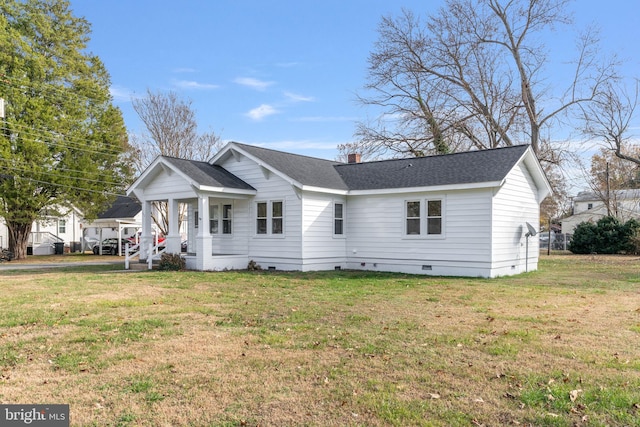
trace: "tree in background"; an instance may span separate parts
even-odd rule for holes
[[[553,135],[552,129],[570,115],[578,112],[578,107],[592,102],[598,97],[605,82],[614,82],[616,77],[616,62],[599,56],[597,34],[591,29],[579,36],[572,68],[566,75],[571,76],[560,92],[549,87],[551,71],[547,48],[539,40],[559,26],[569,24],[570,20],[565,9],[569,0],[449,0],[443,8],[422,20],[407,10],[399,18],[385,17],[379,25],[379,38],[369,58],[369,78],[365,89],[368,95],[359,97],[363,104],[377,108],[378,119],[372,123],[361,123],[356,132],[362,145],[372,145],[380,151],[404,155],[439,154],[473,148],[484,149],[523,143],[529,143],[542,161],[559,162],[558,149],[547,135]]]
[[[634,253],[638,253],[637,236],[640,229],[640,223],[633,218],[624,223],[612,216],[607,216],[600,219],[597,223],[585,222],[579,224],[574,231],[568,249],[575,254],[585,254],[598,253],[603,254]]]
[[[591,161],[591,166],[588,183],[592,191],[603,203],[607,210],[608,215],[616,217],[620,219],[624,219],[627,213],[619,209],[625,209],[619,198],[621,194],[619,190],[635,189],[640,188],[640,167],[637,163],[628,161],[627,158],[640,158],[640,147],[628,144],[626,144],[619,149],[623,156],[618,156],[616,152],[608,148],[601,147],[598,153],[592,156]]]
[[[25,257],[32,224],[47,209],[72,205],[80,209],[87,218],[91,218],[104,209],[116,193],[122,193],[130,178],[130,170],[122,155],[128,146],[125,126],[121,113],[112,103],[109,75],[99,58],[86,52],[91,27],[86,20],[73,16],[67,0],[4,0],[0,5],[0,96],[5,99],[5,111],[0,138],[0,216],[4,217],[9,231],[9,246],[18,260]]]
[[[196,116],[196,112],[192,107],[192,101],[181,99],[176,92],[154,92],[148,89],[146,97],[134,99],[133,104],[134,109],[144,124],[148,132],[142,135],[132,137],[131,142],[135,149],[137,157],[136,167],[140,173],[149,166],[156,157],[160,155],[199,161],[208,161],[221,147],[220,137],[212,132],[198,133]],[[153,220],[162,233],[167,234],[168,230],[167,206],[166,202],[155,202]],[[180,210],[179,224],[186,213],[184,205]]]
[[[592,103],[582,106],[583,131],[586,136],[600,145],[603,149],[612,153],[619,158],[636,166],[640,166],[640,151],[633,145],[631,131],[631,122],[634,117],[640,93],[640,83],[637,79],[633,79],[633,85],[621,86],[607,82]],[[631,86],[633,90],[627,90]]]

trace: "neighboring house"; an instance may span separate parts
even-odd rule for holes
[[[56,253],[56,245],[62,244],[62,250],[79,249],[79,244],[82,234],[82,213],[74,208],[61,208],[57,208],[48,210],[43,213],[41,218],[32,224],[31,233],[29,237],[28,250],[28,255],[49,255]],[[8,240],[8,229],[3,218],[0,218],[0,248],[7,248],[9,243]]]
[[[539,204],[552,191],[531,146],[521,146],[436,156],[364,163],[340,163],[231,142],[207,163],[160,156],[150,165],[127,191],[142,202],[142,259],[146,258],[151,239],[151,207],[153,201],[167,201],[169,208],[169,230],[165,244],[169,253],[181,253],[178,214],[181,203],[188,206],[188,248],[185,257],[189,269],[203,270],[244,269],[251,260],[265,269],[310,271],[317,270],[352,269],[426,274],[492,277],[515,274],[536,269],[538,261],[538,238],[529,238],[527,223],[539,225]]]
[[[82,223],[82,250],[89,250],[100,241],[109,238],[126,238],[131,236],[135,236],[142,226],[142,211],[140,202],[133,198],[125,196],[118,196],[111,206],[103,212],[99,214],[95,220],[89,223]]]
[[[573,214],[561,220],[563,234],[564,233],[572,234],[579,223],[586,222],[590,222],[594,223],[609,214],[625,222],[632,218],[640,220],[640,189],[627,189],[625,190],[612,190],[609,195],[610,201],[609,211],[608,211],[602,195],[592,192],[587,191],[581,192],[573,199]]]

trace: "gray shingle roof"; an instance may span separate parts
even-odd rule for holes
[[[230,188],[244,190],[255,190],[252,186],[247,183],[218,165],[212,165],[206,162],[188,160],[171,157],[163,156],[163,158],[199,184],[205,186]]]
[[[334,167],[342,164],[334,161],[321,159],[263,148],[234,142],[237,146],[303,185],[342,190],[348,190],[347,186]]]
[[[102,219],[111,219],[134,218],[141,210],[141,205],[139,201],[133,198],[122,196],[118,196],[111,206],[103,212],[97,215],[97,218]]]
[[[523,145],[487,150],[465,152],[453,154],[350,164],[343,163],[278,151],[234,142],[233,144],[258,160],[303,185],[338,190],[383,190],[387,189],[471,184],[502,181],[525,153],[529,146]],[[170,162],[201,185],[243,189],[255,189],[220,166],[208,163],[165,157]]]
[[[338,172],[350,190],[367,190],[467,184],[500,181],[505,178],[527,149],[527,145],[515,146],[488,150],[474,151],[444,155],[432,156],[354,164],[342,164],[336,167]]]

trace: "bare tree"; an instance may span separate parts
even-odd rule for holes
[[[579,106],[593,101],[601,91],[603,83],[615,77],[616,63],[599,55],[597,33],[590,28],[578,38],[572,76],[561,93],[548,87],[547,50],[539,40],[542,34],[571,22],[566,12],[567,0],[449,0],[438,13],[427,17],[425,25],[413,13],[406,11],[398,18],[385,17],[379,27],[379,38],[369,59],[369,78],[365,88],[368,94],[359,98],[362,103],[379,109],[387,119],[370,124],[361,123],[356,132],[362,145],[373,145],[380,149],[417,155],[463,150],[472,147],[483,149],[529,142],[540,158],[556,161],[553,144],[543,137],[553,125],[561,122]]]
[[[136,166],[139,172],[143,171],[156,157],[160,155],[192,160],[205,161],[211,158],[221,147],[220,137],[213,132],[198,133],[198,129],[195,111],[192,107],[192,101],[181,99],[176,92],[154,92],[148,89],[146,97],[133,99],[133,105],[134,109],[144,124],[148,132],[141,135],[134,135],[130,137],[131,145],[135,148],[133,157],[137,162]],[[167,208],[166,202],[156,202],[154,206],[153,220],[162,233],[166,234],[168,229]],[[184,205],[180,209],[180,224],[186,212]]]
[[[614,153],[620,159],[640,165],[640,157],[631,145],[632,136],[630,132],[630,125],[635,113],[640,93],[640,82],[636,78],[631,92],[624,86],[613,83],[607,83],[593,102],[582,109],[582,117],[584,124],[583,130],[586,135],[604,148]]]
[[[149,132],[136,138],[140,149],[145,148],[141,159],[148,165],[158,155],[162,155],[193,160],[208,160],[220,147],[220,138],[212,132],[199,134],[195,111],[192,107],[192,101],[181,99],[176,92],[154,92],[148,89],[146,97],[133,99],[133,107]]]

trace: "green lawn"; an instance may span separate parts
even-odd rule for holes
[[[501,279],[449,278],[356,272],[292,273],[264,272],[111,272],[109,266],[81,266],[60,270],[0,272],[0,403],[69,403],[72,426],[272,426],[293,425],[432,426],[502,425],[571,426],[640,425],[640,260],[636,257],[544,256],[537,272]]]

